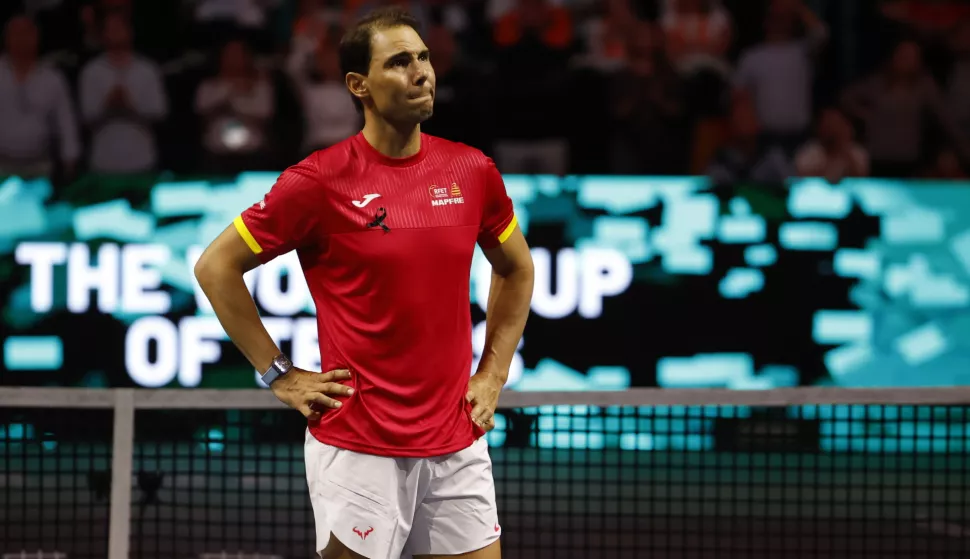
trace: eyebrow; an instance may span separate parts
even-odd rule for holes
[[[402,58],[407,58],[409,61],[411,58],[411,51],[401,51],[388,57],[385,62],[385,65],[390,64]],[[417,53],[417,57],[419,57],[430,54],[428,49],[424,49]]]

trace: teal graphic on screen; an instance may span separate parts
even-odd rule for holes
[[[695,177],[561,177],[509,175],[504,178],[536,263],[536,288],[530,321],[513,363],[509,385],[512,390],[615,390],[638,386],[762,389],[801,385],[872,386],[936,386],[970,384],[970,190],[966,185],[851,179],[837,185],[814,179],[794,180],[783,190],[746,185],[715,189],[706,179]],[[0,295],[4,299],[2,384],[39,386],[256,387],[259,379],[228,341],[194,279],[191,269],[206,244],[271,187],[277,175],[251,172],[229,182],[162,179],[135,183],[90,181],[81,188],[55,193],[47,182],[9,178],[0,184]],[[295,255],[289,254],[250,273],[246,279],[270,332],[300,366],[319,367],[314,311]],[[484,343],[484,307],[490,270],[479,250],[474,261],[470,288],[474,326],[472,344],[477,358]]]

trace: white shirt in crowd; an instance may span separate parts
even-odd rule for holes
[[[75,162],[81,153],[76,117],[66,80],[58,70],[42,64],[36,65],[23,82],[18,81],[8,58],[0,56],[0,156],[0,160],[6,159],[25,163],[49,161],[51,145],[56,142],[62,162]]]
[[[280,0],[197,0],[195,19],[200,22],[217,21],[232,21],[242,27],[253,29],[263,28],[266,24],[266,12],[277,4]]]
[[[196,113],[210,118],[204,133],[204,146],[209,152],[217,154],[251,153],[259,150],[265,146],[265,124],[273,116],[275,98],[272,86],[266,79],[258,78],[250,91],[242,92],[234,89],[228,81],[216,77],[204,81],[197,91],[195,103]]]
[[[751,91],[761,125],[766,133],[781,134],[798,134],[809,127],[812,117],[813,54],[828,38],[827,28],[821,27],[810,31],[806,38],[780,43],[765,43],[746,50],[741,56],[735,78],[736,86]]]
[[[836,180],[850,176],[868,176],[870,164],[868,154],[864,148],[858,144],[852,143],[844,153],[834,155],[826,151],[820,142],[812,141],[800,148],[795,157],[795,164],[798,175],[804,177],[821,177]]]
[[[81,112],[86,123],[92,127],[90,166],[92,171],[107,173],[134,173],[153,170],[158,158],[153,123],[165,118],[168,112],[168,103],[160,70],[154,62],[134,54],[126,67],[115,66],[106,55],[101,55],[87,64],[81,73],[80,80]],[[109,97],[117,85],[127,89],[130,109],[119,111],[108,106]]]
[[[334,144],[356,134],[360,129],[360,122],[354,104],[343,82],[325,82],[323,83],[303,83],[301,87],[304,107],[304,114],[307,124],[304,146],[307,149],[314,149]]]
[[[343,81],[329,81],[321,82],[313,80],[309,77],[309,67],[313,64],[316,53],[312,48],[298,52],[294,49],[287,62],[287,70],[301,97],[306,125],[303,147],[305,151],[332,145],[357,133],[360,129],[360,118]]]

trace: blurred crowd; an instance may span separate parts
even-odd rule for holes
[[[970,158],[970,3],[942,0],[2,0],[3,53],[0,59],[0,175],[45,176],[67,182],[82,173],[125,176],[170,171],[181,174],[231,175],[246,170],[277,170],[359,131],[361,122],[340,75],[337,45],[345,27],[373,7],[393,1],[406,7],[421,23],[438,79],[435,114],[423,130],[483,149],[507,173],[709,174],[717,182],[779,183],[789,176],[820,176],[832,180],[855,176],[965,178]]]

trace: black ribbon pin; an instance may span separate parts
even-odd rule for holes
[[[367,224],[367,227],[380,227],[386,234],[390,231],[389,227],[384,223],[385,218],[386,220],[387,214],[385,208],[381,207],[375,215],[375,220],[372,222]]]

